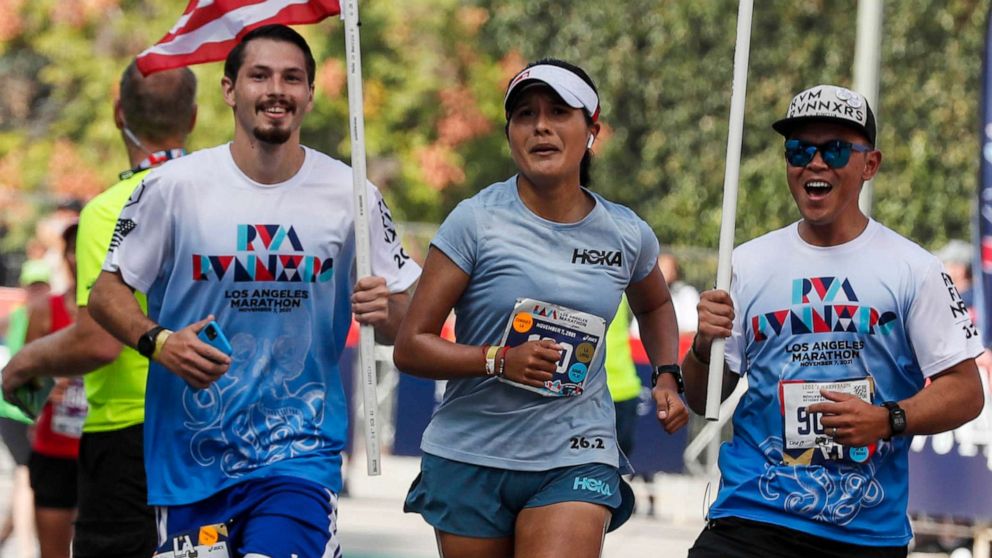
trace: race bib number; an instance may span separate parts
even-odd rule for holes
[[[875,449],[874,445],[867,447],[847,447],[837,444],[822,425],[820,413],[811,413],[807,410],[810,405],[829,401],[821,395],[820,391],[825,390],[855,395],[868,403],[872,403],[874,388],[871,377],[858,379],[832,382],[810,382],[799,380],[782,381],[778,386],[783,417],[784,465],[814,465],[840,461],[863,463],[868,461]]]
[[[527,342],[548,339],[562,346],[562,353],[552,379],[545,382],[544,387],[538,388],[513,382],[501,377],[499,381],[549,397],[580,396],[584,390],[584,385],[592,365],[600,352],[606,329],[606,323],[604,319],[594,315],[531,299],[518,299],[505,330],[501,344],[507,346],[516,346]]]

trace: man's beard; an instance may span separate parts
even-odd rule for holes
[[[256,139],[262,142],[276,145],[280,145],[286,143],[292,134],[291,126],[274,126],[267,128],[256,126],[253,130],[253,134]],[[296,107],[295,103],[288,101],[272,101],[268,102],[260,102],[256,104],[256,112],[264,114],[265,110],[270,107],[281,106],[286,112],[288,116],[295,113]]]
[[[255,127],[253,130],[253,134],[256,139],[262,142],[276,145],[286,143],[291,136],[291,130],[287,128],[273,127],[266,129],[259,127]]]

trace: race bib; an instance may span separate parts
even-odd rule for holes
[[[84,384],[82,378],[72,378],[68,384],[61,403],[53,407],[52,421],[51,425],[53,431],[64,436],[75,438],[81,437],[88,409]]]
[[[506,327],[501,344],[512,347],[531,341],[548,339],[564,347],[552,379],[545,382],[544,387],[538,388],[513,382],[502,377],[498,378],[502,382],[549,397],[580,396],[584,390],[584,384],[591,366],[601,349],[606,329],[606,323],[604,319],[594,315],[531,299],[518,299]]]
[[[160,546],[153,558],[230,558],[227,545],[228,531],[226,524],[204,525],[198,529],[180,533],[167,537],[166,543]]]
[[[875,451],[875,445],[864,447],[848,447],[835,443],[833,439],[822,425],[820,413],[809,413],[806,409],[812,404],[829,401],[820,394],[821,389],[855,395],[868,403],[873,403],[874,387],[872,377],[832,382],[811,382],[799,380],[788,380],[779,382],[779,393],[783,418],[783,465],[820,465],[830,462],[866,463]]]

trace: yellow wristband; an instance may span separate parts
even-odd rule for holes
[[[488,348],[486,354],[486,374],[490,376],[495,375],[496,371],[496,358],[502,346],[493,345]]]
[[[157,361],[160,354],[167,340],[173,331],[166,329],[161,330],[155,338],[155,348],[152,354],[152,359]]]

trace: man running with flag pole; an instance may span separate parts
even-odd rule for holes
[[[223,59],[240,38],[253,29],[270,24],[301,24],[317,22],[331,15],[341,14],[345,27],[349,104],[349,117],[352,145],[353,189],[355,209],[356,261],[358,277],[371,276],[369,238],[365,232],[369,225],[368,201],[365,196],[366,168],[365,164],[364,119],[358,9],[357,0],[346,0],[343,11],[338,0],[191,0],[179,21],[158,43],[137,57],[138,66],[143,74],[184,66]],[[373,332],[368,325],[359,325],[359,365],[363,389],[365,446],[369,475],[381,474],[377,418],[378,404],[375,369]]]
[[[339,556],[336,535],[336,494],[341,488],[340,465],[347,429],[346,407],[337,364],[352,316],[389,342],[407,307],[408,291],[419,275],[419,267],[407,257],[398,241],[388,209],[374,186],[364,183],[371,213],[372,270],[376,275],[354,280],[355,242],[350,167],[299,144],[300,125],[312,106],[315,62],[304,39],[286,26],[269,24],[245,34],[227,57],[222,89],[235,118],[234,143],[199,152],[149,175],[121,214],[117,235],[93,294],[92,313],[110,332],[151,359],[146,427],[150,444],[146,452],[150,503],[157,507],[161,556],[178,556],[195,549],[202,556],[246,557]],[[213,319],[230,341],[228,354],[203,341],[199,334]],[[131,287],[149,293],[149,317],[142,316],[128,301]]]

